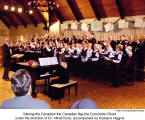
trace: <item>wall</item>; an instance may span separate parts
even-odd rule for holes
[[[9,37],[9,30],[5,24],[0,20],[0,65],[1,67],[2,59],[2,46],[5,41],[5,39]]]
[[[0,20],[0,46],[2,46],[5,41],[6,40],[4,39],[9,37],[9,30],[5,24]]]
[[[31,35],[38,33],[40,35],[44,35],[46,32],[47,31],[43,29],[44,25],[45,24],[40,23],[42,24],[38,24],[38,26],[36,27],[32,24],[27,25],[27,27],[26,29],[23,25],[19,25],[18,28],[13,27],[15,26],[11,27],[10,28],[10,40],[14,41],[22,39],[29,39]]]
[[[30,36],[34,34],[38,33],[40,36],[45,34],[46,32],[47,31],[43,30],[44,25],[42,24],[38,24],[38,27],[36,27],[32,24],[29,24],[26,29],[23,25],[18,26],[17,30],[15,27],[10,27],[10,29],[8,29],[0,20],[0,29],[1,31],[1,27],[5,32],[4,33],[0,33],[1,34],[0,39],[0,45],[2,45],[4,41],[3,41],[5,37],[9,36],[10,38],[10,40],[20,40],[20,38],[29,39]],[[139,28],[134,28],[134,23],[129,23],[129,28],[127,29],[118,29],[118,23],[116,23],[115,26],[115,30],[112,31],[107,33],[103,30],[102,32],[94,32],[97,38],[100,39],[100,37],[104,36],[105,40],[106,39],[111,35],[115,37],[116,40],[118,36],[120,34],[124,34],[126,35],[135,37],[137,35],[141,34],[141,35],[145,34],[145,29]],[[64,32],[65,31],[61,31],[61,26],[59,21],[55,23],[50,27],[50,34],[59,34]],[[80,36],[85,32],[81,30],[80,29],[80,25],[79,28],[78,26],[79,30],[71,30],[69,25],[69,29],[67,30],[68,36],[72,36],[72,34]],[[106,23],[109,22],[114,22],[119,19],[117,17],[115,18],[108,18],[102,19],[100,20]],[[89,24],[93,22],[96,19],[91,19],[87,20],[83,20],[79,22],[81,23],[85,23]],[[126,18],[126,19],[134,21],[137,17],[136,16],[134,17],[130,17]],[[67,21],[63,23],[70,24],[75,21]],[[90,35],[91,31],[88,31],[87,34]],[[138,17],[140,17],[139,15]],[[143,17],[142,15],[141,17]]]
[[[126,29],[116,29],[112,31],[106,33],[104,29],[102,32],[93,32],[94,33],[97,40],[98,40],[102,37],[104,37],[105,40],[107,40],[109,36],[113,36],[114,39],[119,39],[119,35],[125,35],[129,37],[136,38],[136,36],[141,36],[141,38],[144,34],[145,36],[145,29],[143,28],[130,28]],[[80,30],[74,30],[68,29],[70,30],[65,30],[65,33],[67,33],[67,36],[72,37],[72,35],[79,36],[81,37],[82,35],[83,37],[84,31]],[[92,32],[91,31],[89,31],[85,33],[87,34],[85,35],[90,36]],[[117,26],[114,27],[117,28]]]
[[[108,39],[109,36],[113,36],[115,40],[116,39],[119,39],[119,35],[133,36],[131,37],[134,38],[137,36],[141,36],[145,35],[145,29],[143,28],[136,28],[134,27],[134,23],[135,19],[140,18],[144,18],[145,16],[145,15],[143,16],[134,16],[126,17],[125,19],[129,21],[132,21],[130,22],[129,23],[129,28],[125,29],[119,29],[118,26],[118,22],[115,21],[119,20],[119,17],[105,18],[100,20],[103,21],[105,24],[109,22],[115,23],[114,25],[115,29],[114,30],[109,32],[105,32],[105,30],[103,27],[103,31],[97,32],[93,32],[95,34],[96,38],[97,39],[101,39],[99,38],[104,37],[104,39]],[[78,24],[77,22],[78,26],[78,29],[76,30],[72,30],[71,27],[71,23],[75,21],[69,21],[63,22],[68,25],[68,29],[67,30],[63,30],[61,27],[62,31],[62,33],[66,33],[67,35],[71,37],[72,35],[81,36],[84,34],[84,31],[81,30],[81,23],[84,23],[89,24],[89,31],[86,32],[87,36],[89,36],[92,32],[90,29],[90,24],[94,21],[96,20],[94,19],[90,19],[86,20],[81,20]]]
[[[45,24],[40,23],[42,24],[38,24],[38,26],[36,27],[32,24],[27,25],[27,28],[26,28],[22,25],[18,26],[17,30],[15,27],[10,27],[10,40],[14,41],[22,39],[29,39],[31,35],[33,35],[37,33],[39,33],[37,34],[41,36],[44,35],[46,32],[47,31],[43,29],[44,25]],[[50,34],[59,34],[60,32],[60,22],[57,22],[53,24],[50,28]]]
[[[50,27],[50,35],[55,34],[59,35],[61,31],[60,26],[60,22],[59,21],[55,23]]]

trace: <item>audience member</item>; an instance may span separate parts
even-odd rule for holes
[[[15,97],[11,99],[5,100],[2,104],[0,108],[3,109],[50,109],[50,106],[45,102],[40,100],[32,99],[30,94],[31,88],[31,78],[29,74],[26,70],[22,69],[19,70],[18,69],[12,77],[11,80],[11,87],[15,95]]]
[[[86,98],[87,99],[79,100],[72,105],[71,108],[72,109],[99,109],[97,105],[94,101],[91,100]]]

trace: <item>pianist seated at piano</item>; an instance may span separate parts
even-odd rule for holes
[[[21,70],[16,71],[14,75],[12,76],[11,81],[11,87],[15,95],[15,97],[11,99],[5,100],[2,104],[0,108],[1,109],[50,109],[50,106],[45,102],[41,100],[36,100],[31,98],[31,93],[30,95],[31,89],[31,78],[28,72],[24,69],[19,69]]]
[[[58,66],[53,74],[55,76],[59,76],[59,78],[51,81],[51,84],[65,84],[69,82],[69,73],[68,69],[67,64],[66,62],[60,62],[60,65]]]

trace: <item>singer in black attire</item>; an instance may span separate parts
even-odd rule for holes
[[[9,42],[8,40],[7,42],[3,44],[2,49],[2,65],[4,68],[4,70],[3,79],[7,80],[11,80],[9,78],[9,74],[8,76],[10,68],[11,56]]]

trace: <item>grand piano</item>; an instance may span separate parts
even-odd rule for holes
[[[24,69],[28,70],[30,75],[32,79],[32,97],[36,97],[36,93],[35,91],[36,85],[36,81],[38,80],[45,79],[45,87],[44,91],[47,92],[47,88],[49,84],[49,79],[50,77],[54,77],[58,75],[56,73],[55,71],[59,68],[57,67],[61,67],[60,66],[59,62],[58,64],[50,65],[45,65],[41,66],[40,64],[36,67],[34,67],[30,66],[28,62],[22,62],[16,61],[14,62],[13,62],[11,66],[11,70],[15,72],[16,71],[19,69]]]

